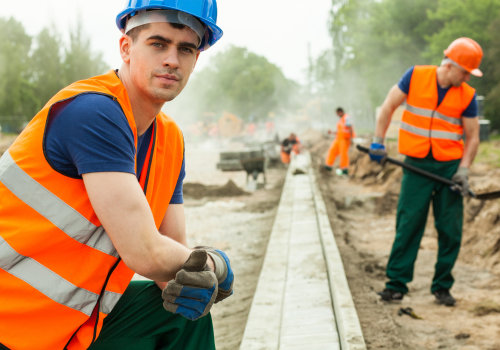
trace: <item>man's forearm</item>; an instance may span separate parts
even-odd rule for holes
[[[387,130],[390,123],[392,114],[394,110],[391,110],[390,106],[382,106],[378,116],[377,117],[375,131],[374,136],[383,140],[385,136]]]
[[[475,136],[477,137],[472,137],[472,139],[467,139],[465,143],[464,149],[464,153],[460,163],[460,167],[464,167],[469,168],[472,164],[475,157],[476,156],[479,145],[479,137]]]
[[[406,94],[400,90],[400,88],[396,85],[394,85],[389,92],[380,109],[376,122],[376,126],[374,136],[378,138],[384,138],[392,118],[392,116],[397,107],[405,100]]]
[[[469,168],[473,162],[474,159],[477,153],[480,141],[479,136],[479,123],[478,116],[474,118],[462,118],[463,126],[465,137],[464,153],[460,163],[460,167]]]

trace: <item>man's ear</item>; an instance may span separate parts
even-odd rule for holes
[[[129,63],[130,61],[130,51],[132,43],[132,39],[129,35],[123,34],[119,40],[120,54],[124,63]]]

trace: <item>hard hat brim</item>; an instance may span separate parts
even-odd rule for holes
[[[470,71],[470,74],[478,77],[482,77],[483,75],[482,71],[476,68],[477,69],[472,69],[474,70]]]

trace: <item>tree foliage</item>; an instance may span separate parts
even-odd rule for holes
[[[75,80],[94,75],[104,73],[106,66],[100,54],[94,54],[90,48],[90,42],[84,34],[81,21],[70,31],[69,45],[66,47],[61,37],[55,29],[44,28],[33,38],[27,34],[22,24],[13,18],[0,18],[0,124],[4,131],[13,132],[19,130],[26,121],[30,120],[54,93]]]
[[[249,51],[245,48],[234,46],[230,47],[211,58],[210,65],[195,74],[182,96],[187,108],[195,109],[199,117],[205,114],[220,116],[224,111],[232,113],[247,121],[256,121],[265,120],[269,114],[278,112],[287,105],[294,87],[294,83],[286,78],[280,69],[265,58]],[[198,101],[194,107],[192,100]]]
[[[484,57],[480,68],[485,74],[481,79],[473,78],[470,83],[477,89],[477,94],[486,96],[485,105],[485,113],[499,128],[500,120],[500,103],[497,98],[500,94],[499,78],[500,62],[499,58],[497,33],[500,25],[500,0],[465,0],[461,1],[451,0],[332,0],[329,28],[332,41],[332,49],[327,51],[314,62],[311,71],[315,82],[338,100],[351,107],[369,115],[368,119],[373,121],[375,107],[381,104],[390,87],[395,84],[408,68],[417,64],[439,64],[443,56],[443,50],[456,38],[466,36],[473,38],[480,43],[484,51]]]
[[[27,35],[22,25],[12,18],[8,19],[4,19],[0,18],[0,108],[1,114],[12,124],[16,124],[15,117],[24,114],[28,108],[27,105],[30,101],[33,95],[32,88],[29,82],[27,73],[29,65],[29,53],[31,46],[32,39]]]

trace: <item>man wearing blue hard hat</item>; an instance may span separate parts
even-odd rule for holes
[[[122,66],[103,75],[76,82],[58,92],[34,118],[0,159],[0,349],[215,349],[212,321],[209,312],[212,305],[231,295],[234,276],[227,256],[223,251],[209,247],[187,248],[182,186],[185,173],[183,136],[174,121],[161,112],[162,105],[176,97],[186,85],[201,51],[208,49],[223,35],[216,23],[217,9],[216,0],[129,0],[127,7],[117,16],[116,23],[123,34],[119,42]],[[131,281],[135,273],[146,277],[152,281]]]

